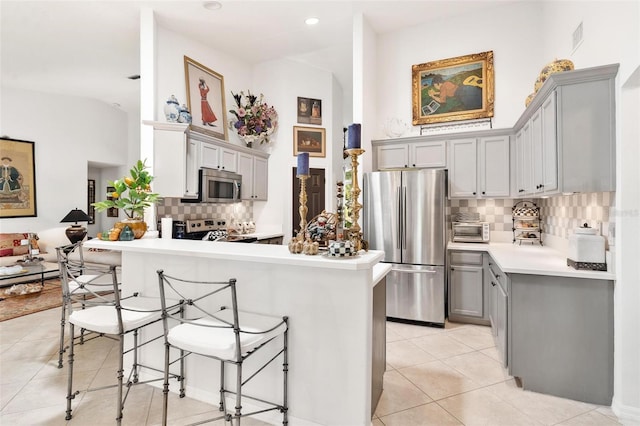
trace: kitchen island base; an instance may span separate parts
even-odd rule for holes
[[[286,246],[250,244],[216,243],[182,240],[141,240],[129,242],[87,242],[88,247],[122,250],[123,293],[139,292],[148,296],[158,295],[157,269],[162,269],[168,274],[192,280],[203,280],[236,278],[239,307],[243,310],[270,315],[289,317],[289,425],[371,425],[372,406],[378,401],[373,389],[379,393],[384,369],[384,328],[380,322],[385,313],[374,313],[374,289],[383,282],[388,269],[379,274],[382,252],[370,251],[355,258],[336,260],[321,256],[292,255]],[[219,380],[219,366],[212,360],[194,358],[186,362],[186,396],[217,405],[218,395],[211,385]],[[247,392],[263,398],[279,398],[272,384],[281,381],[281,366],[270,365],[248,384]],[[142,361],[163,368],[163,343],[159,341],[144,348],[141,355]],[[277,425],[282,418],[264,419]],[[257,352],[255,362],[265,361]],[[384,305],[375,296],[377,306]]]

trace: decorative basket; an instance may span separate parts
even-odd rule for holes
[[[329,248],[328,255],[334,257],[351,257],[357,255],[357,250],[348,239],[344,241],[333,241],[329,244]]]

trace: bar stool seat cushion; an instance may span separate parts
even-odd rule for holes
[[[120,333],[116,308],[113,306],[96,306],[85,309],[73,311],[68,320],[75,325],[85,329],[101,333],[112,334],[116,334]],[[155,298],[133,297],[122,301],[123,310],[121,312],[124,332],[138,328],[148,323],[161,318],[160,301]]]
[[[170,329],[167,337],[171,344],[184,350],[225,360],[235,360],[235,332],[229,325],[211,318],[195,320],[191,323],[184,323]],[[238,311],[239,321],[241,330],[240,337],[241,353],[245,354],[255,348],[274,337],[284,333],[287,328],[281,317],[275,317],[246,312]],[[216,314],[219,318],[233,324],[233,309],[226,309]],[[229,327],[223,328],[207,327],[212,325]],[[254,334],[250,332],[260,332],[273,329],[265,333]]]

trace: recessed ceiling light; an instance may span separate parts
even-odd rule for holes
[[[305,21],[306,24],[312,26],[310,25],[315,25],[319,23],[319,19],[315,17],[309,17],[311,18],[307,18]]]
[[[203,7],[206,9],[211,10],[217,10],[221,8],[222,6],[222,4],[218,1],[206,1],[203,3]]]

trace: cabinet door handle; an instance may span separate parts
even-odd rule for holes
[[[475,190],[472,194],[475,195],[476,195],[476,194]]]
[[[496,283],[492,281],[491,280],[491,285],[494,286],[496,286]]]
[[[519,193],[524,192],[524,189],[519,189],[518,191]]]
[[[487,193],[484,191],[482,191],[482,195],[485,195]]]
[[[455,270],[454,267],[449,268],[453,271]]]

